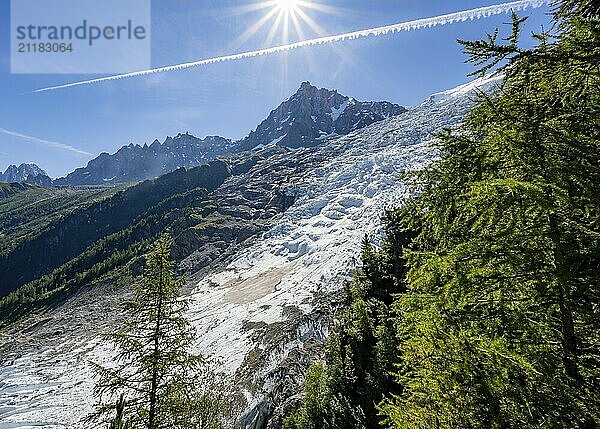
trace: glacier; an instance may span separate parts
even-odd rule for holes
[[[302,159],[307,167],[288,181],[282,191],[297,197],[293,205],[261,236],[250,239],[223,264],[192,275],[186,289],[191,301],[188,317],[199,333],[195,349],[219,363],[217,368],[238,386],[244,399],[239,417],[243,427],[257,429],[269,426],[269,421],[290,395],[296,394],[309,361],[318,357],[320,345],[328,335],[337,300],[359,263],[361,241],[366,234],[376,240],[382,236],[381,217],[385,210],[401,206],[412,193],[402,181],[403,172],[422,169],[439,155],[432,143],[436,132],[458,125],[471,105],[477,88],[490,89],[500,78],[482,80],[434,95],[422,104],[399,116],[390,118],[315,147],[290,151],[285,155]],[[101,340],[100,333],[113,327],[119,320],[117,304],[122,296],[106,286],[80,294],[42,318],[46,323],[34,320],[18,332],[1,333],[0,382],[0,428],[82,428],[95,427],[81,420],[92,410],[94,382],[89,362],[110,363],[112,351]],[[261,168],[268,168],[270,160],[266,157]]]

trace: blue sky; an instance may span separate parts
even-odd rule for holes
[[[0,88],[0,170],[12,163],[35,162],[54,177],[61,176],[86,163],[101,152],[113,152],[123,145],[133,142],[141,144],[186,131],[198,136],[219,135],[230,138],[241,138],[257,125],[275,107],[305,80],[321,87],[332,88],[361,100],[386,100],[408,106],[418,104],[429,95],[465,82],[472,67],[463,63],[465,58],[455,39],[478,39],[510,19],[505,15],[429,29],[300,49],[270,56],[34,94],[33,89],[97,77],[101,75],[19,75],[10,73],[10,1],[2,0],[0,4]],[[242,13],[240,7],[253,2],[248,0],[152,0],[152,66],[156,67],[249,50],[264,48],[271,22],[241,44],[239,37],[265,14],[266,10]],[[495,4],[489,0],[320,0],[314,1],[336,10],[332,14],[308,8],[304,11],[329,35]],[[549,27],[548,8],[528,11],[527,33]],[[305,37],[318,37],[317,33],[307,25],[302,27]],[[292,30],[289,41],[297,41],[301,37]],[[281,32],[277,32],[273,44],[281,44]]]

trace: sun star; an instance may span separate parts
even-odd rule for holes
[[[297,0],[277,0],[277,6],[280,10],[282,12],[286,14],[289,14],[293,13],[299,8],[301,1]]]
[[[240,47],[266,27],[265,38],[263,44],[268,46],[274,43],[288,43],[291,37],[302,40],[310,36],[305,31],[321,36],[327,35],[325,30],[317,24],[311,15],[315,14],[340,15],[340,10],[334,7],[323,4],[320,0],[256,0],[237,8],[236,14],[245,14],[265,10],[265,13],[246,29],[235,41],[234,47]]]

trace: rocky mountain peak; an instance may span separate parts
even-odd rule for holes
[[[401,106],[386,102],[360,102],[350,97],[342,95],[336,90],[331,90],[314,86],[308,81],[303,81],[296,93],[287,99],[269,114],[268,118],[264,121],[247,137],[241,141],[241,149],[246,150],[263,147],[273,144],[293,148],[314,146],[329,138],[344,135],[384,119],[404,113],[406,109]]]
[[[311,88],[315,88],[316,90],[316,87],[312,86],[310,82],[311,81],[303,81],[300,86],[299,90],[307,89]]]
[[[167,136],[162,144],[157,138],[149,145],[130,144],[122,147],[114,154],[102,153],[96,158],[88,162],[86,167],[77,169],[65,177],[55,181],[55,185],[63,186],[72,185],[113,184],[139,181],[157,177],[183,167],[189,168],[200,165],[232,150],[232,141],[221,137],[210,136],[202,139],[187,133],[178,133],[175,137]]]
[[[0,182],[19,183],[23,182],[43,186],[51,186],[51,180],[46,172],[34,163],[23,163],[17,167],[16,165],[9,165],[5,172],[0,174]]]
[[[10,164],[4,173],[3,172],[4,176],[8,177],[8,175],[12,175],[10,176],[17,175],[18,173],[18,168],[16,165],[12,164],[11,165]]]

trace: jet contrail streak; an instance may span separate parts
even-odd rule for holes
[[[171,71],[212,64],[274,54],[305,47],[368,37],[385,35],[403,31],[410,31],[489,17],[495,15],[532,8],[538,8],[548,3],[549,0],[521,0],[463,11],[434,17],[421,19],[380,27],[306,40],[259,50],[245,52],[174,65],[93,79],[38,89],[32,92],[41,92],[97,83],[114,80]]]
[[[83,150],[79,149],[75,147],[58,142],[48,140],[20,133],[2,128],[0,128],[0,133],[19,138],[25,140],[43,144],[52,147],[71,152],[75,153],[79,155],[91,156],[92,154]]]

